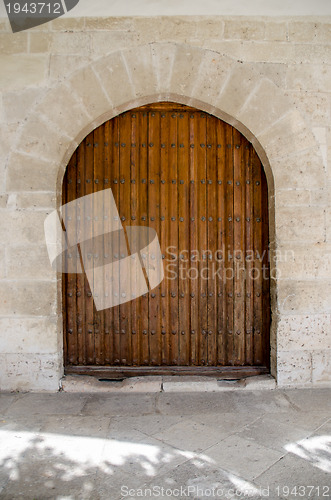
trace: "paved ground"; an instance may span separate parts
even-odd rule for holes
[[[321,499],[331,498],[331,389],[232,391],[213,393],[178,393],[104,394],[73,393],[37,394],[0,394],[0,499],[77,499],[184,498],[201,499],[220,498],[286,499],[290,498]]]

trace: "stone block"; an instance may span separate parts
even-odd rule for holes
[[[200,66],[197,72],[197,75],[194,86],[190,94],[190,96],[209,103],[213,103],[218,98],[220,91],[226,80],[234,65],[234,61],[226,56],[222,56],[213,51],[206,51]],[[217,85],[214,84],[216,80]]]
[[[237,118],[256,136],[263,132],[288,112],[289,106],[289,100],[277,86],[273,83],[266,79],[262,79],[259,83],[255,90],[246,101],[243,108],[240,111]],[[267,110],[267,112],[261,112],[261,110]]]
[[[224,39],[250,40],[263,40],[265,36],[265,24],[263,21],[249,20],[243,20],[240,19],[236,20],[226,20],[224,28]]]
[[[219,96],[215,101],[215,107],[219,108],[223,111],[236,118],[251,93],[256,90],[262,77],[257,73],[252,65],[238,64],[232,71],[223,87]]]
[[[276,63],[260,62],[254,64],[256,71],[260,73],[262,77],[266,78],[271,81],[277,86],[281,88],[285,88],[285,79],[287,67],[285,63]]]
[[[124,31],[118,31],[108,31],[86,32],[86,34],[90,34],[91,38],[91,53],[94,58],[99,58],[101,54],[107,55],[114,52],[122,50],[124,51],[133,47],[140,46],[141,42],[138,35],[134,32]]]
[[[92,32],[101,30],[102,31],[128,31],[133,29],[135,19],[132,17],[85,17],[85,21],[84,28],[85,31],[92,31]],[[72,29],[78,29],[77,27]],[[64,21],[64,19],[61,20]]]
[[[287,23],[283,21],[279,21],[279,22],[268,19],[268,20],[265,24],[265,37],[264,35],[265,40],[274,41],[287,41],[288,37],[288,34]]]
[[[49,73],[52,80],[58,81],[68,77],[68,75],[73,73],[77,70],[82,68],[91,63],[91,58],[87,56],[71,55],[56,55],[50,54],[50,60]]]
[[[37,53],[46,53],[50,51],[52,40],[52,36],[50,33],[42,32],[31,32],[30,34],[29,32],[30,38],[30,53],[34,54]]]
[[[150,45],[139,47],[139,49],[134,49],[123,51],[124,62],[127,68],[133,87],[136,97],[152,95],[157,94],[157,79],[153,64],[153,59]]]
[[[36,316],[55,315],[57,307],[57,282],[33,281],[4,281],[0,282],[0,293],[3,298],[0,304],[0,316]]]
[[[51,37],[51,45],[50,49],[53,54],[63,54],[68,55],[70,54],[87,55],[91,52],[91,37],[89,33],[77,32],[54,32]]]
[[[243,41],[241,46],[240,57],[241,61],[253,63],[260,62],[281,63],[289,64],[290,63],[295,63],[295,50],[293,45],[288,43],[277,43],[270,41],[257,42],[253,41]]]
[[[277,383],[278,387],[288,387],[286,386],[298,387],[310,384],[312,380],[312,367],[311,352],[302,350],[298,351],[294,350],[289,352],[285,351],[278,351],[277,362]]]
[[[56,354],[59,347],[58,337],[59,333],[58,324],[58,318],[55,316],[44,318],[6,318],[0,317],[0,326],[3,333],[0,340],[0,347],[1,353],[20,354],[32,354],[36,353],[43,354],[51,353]]]
[[[285,156],[282,158],[272,158],[271,161],[272,170],[274,175],[276,192],[283,189],[320,189],[324,187],[326,182],[326,177],[322,159],[317,148],[309,150],[299,151],[292,155]]]
[[[168,43],[162,44],[157,44],[153,43],[151,47],[153,58],[153,65],[155,69],[159,92],[170,92],[170,84],[172,76],[172,71],[174,63],[176,51],[176,45]]]
[[[326,240],[329,242],[331,242],[331,222],[330,224],[331,218],[331,209],[330,207],[325,210],[326,226]]]
[[[296,108],[305,115],[305,118],[310,121],[313,125],[322,125],[327,126],[330,122],[330,112],[328,100],[328,95],[325,93],[320,93],[297,91],[288,91],[287,94],[289,98]]]
[[[298,242],[310,242],[312,243],[323,242],[325,238],[325,222],[323,209],[316,207],[282,207],[278,207],[276,214],[276,235],[280,244],[285,241]]]
[[[31,280],[38,279],[43,280],[52,279],[56,279],[56,273],[51,266],[48,255],[46,245],[41,245],[39,246],[33,245],[22,247],[7,247],[7,261],[6,265],[7,269],[7,279],[20,279]]]
[[[324,43],[330,44],[331,40],[331,23],[327,22],[317,22],[316,25],[315,36],[315,40],[318,42],[326,42]]]
[[[33,158],[23,154],[17,153],[13,153],[10,157],[7,169],[7,191],[47,191],[51,188],[56,189],[58,166],[51,162],[48,162],[37,158]]]
[[[294,56],[296,64],[306,64],[322,65],[329,61],[331,56],[331,45],[319,44],[310,44],[305,43],[301,44],[296,44],[294,47]]]
[[[32,108],[37,98],[40,97],[40,89],[31,88],[18,92],[11,92],[3,94],[3,110],[5,119],[7,123],[16,123],[25,119]]]
[[[160,19],[158,23],[155,17],[143,17],[138,16],[134,18],[134,23],[133,27],[139,38],[141,44],[150,43],[157,41],[162,42],[167,42],[171,41],[179,43],[185,43],[192,39],[195,39],[198,28],[198,22],[196,18],[184,16],[179,17],[171,16]]]
[[[18,89],[25,89],[31,86],[39,86],[45,83],[47,69],[48,57],[49,56],[43,55],[36,57],[35,55],[23,54],[8,55],[0,54],[0,65],[1,69],[0,76],[0,89],[12,91]]]
[[[43,119],[38,113],[34,113],[30,118],[28,123],[23,128],[17,146],[18,153],[25,153],[39,159],[46,161],[54,162],[59,165],[67,152],[74,138],[66,136],[65,130],[59,130],[55,126],[51,124],[47,116]],[[73,133],[80,128],[75,126],[75,121],[70,116],[70,122],[64,123],[64,129],[68,127],[72,127]],[[59,118],[68,112],[61,108]],[[55,94],[53,99],[56,101]],[[49,187],[44,190],[49,190]]]
[[[306,245],[300,246],[291,245],[287,252],[282,255],[282,251],[278,252],[280,257],[277,261],[277,274],[278,278],[287,279],[326,279],[331,278],[331,249],[330,244],[322,243],[307,247]]]
[[[57,354],[14,354],[0,355],[1,365],[4,369],[0,381],[0,390],[33,391],[58,391],[59,387],[59,381],[63,372],[61,365],[60,358]],[[35,413],[41,411],[43,412],[42,407],[34,402],[29,408],[34,408]],[[18,405],[17,414],[22,414],[22,405]],[[44,406],[49,408],[44,410],[47,412],[50,408],[48,404]],[[23,409],[25,405],[23,401]],[[52,408],[54,412],[54,404]],[[15,412],[15,407],[12,411]]]
[[[16,54],[23,53],[27,52],[28,42],[28,34],[25,32],[19,32],[14,35],[10,33],[6,34],[0,34],[0,52],[2,55],[7,54]]]
[[[201,18],[197,21],[194,19],[197,19],[193,17],[191,22],[194,23],[196,31],[195,30],[194,38],[200,41],[206,39],[206,33],[208,33],[208,39],[219,39],[223,37],[224,33],[224,22],[222,19],[215,17],[206,18]]]
[[[128,72],[123,59],[122,53],[115,53],[93,64],[94,69],[98,75],[103,86],[109,97],[110,101],[115,107],[127,102],[135,99],[135,95],[132,83],[130,81]]]
[[[277,190],[275,197],[277,206],[288,206],[286,207],[295,206],[309,206],[311,201],[311,191],[307,189],[290,189],[284,190]]]
[[[0,279],[2,279],[6,277],[6,273],[5,258],[5,247],[0,247]]]
[[[14,198],[12,207],[16,209],[28,209],[45,210],[56,209],[56,194],[53,192],[46,193],[38,192],[32,192],[26,193],[13,193],[12,195]]]
[[[8,241],[23,245],[33,244],[38,245],[45,245],[44,226],[44,221],[49,212],[50,211],[11,211],[7,210],[2,212],[0,231],[0,237],[1,241]]]
[[[313,72],[311,64],[297,64],[295,65],[289,65],[288,68],[286,80],[288,90],[301,91],[322,92],[329,92],[331,87],[331,66],[326,64],[322,65],[314,65],[314,69]]]
[[[329,314],[331,310],[330,295],[331,297],[331,285],[330,281],[303,281],[279,280],[278,297],[278,309],[281,314],[289,315],[320,314]]]
[[[58,84],[55,91],[50,90],[40,103],[35,107],[34,111],[35,115],[43,117],[45,121],[55,124],[58,130],[63,132],[66,136],[75,138],[91,121],[91,117],[87,113],[80,99],[75,96],[75,86],[63,84]],[[75,84],[78,88],[78,92],[84,87],[84,83],[91,84],[90,80],[83,80],[80,86],[77,80],[69,82]],[[81,79],[86,78],[87,73],[92,70],[88,70],[84,73],[80,71]],[[92,92],[92,88],[87,88],[86,92]],[[95,80],[97,78],[93,75]]]
[[[327,349],[317,350],[312,351],[312,380],[313,384],[324,384],[331,385],[331,348]],[[330,330],[330,338],[331,336],[331,328]]]
[[[277,339],[278,349],[281,351],[299,351],[301,350],[310,351],[315,349],[320,350],[331,349],[331,314],[305,314],[303,315],[298,315],[288,316],[282,315],[279,320],[277,331]]]
[[[59,17],[61,18],[54,19],[51,24],[51,27],[52,31],[61,31],[68,32],[79,31],[83,31],[85,26],[85,18],[83,17]]]
[[[292,42],[311,42],[315,39],[316,31],[316,23],[309,21],[291,21],[289,24],[289,40]]]
[[[301,151],[316,147],[317,145],[315,137],[310,129],[309,130],[300,113],[296,111],[290,111],[266,130],[259,133],[257,137],[261,144],[264,148],[266,153],[269,158],[283,157]]]
[[[203,60],[203,52],[201,49],[184,45],[177,45],[174,62],[173,64],[169,91],[181,95],[190,96],[199,71],[200,66]]]

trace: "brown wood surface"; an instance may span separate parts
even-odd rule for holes
[[[213,116],[195,109],[172,103],[157,103],[123,113],[91,132],[79,146],[69,162],[63,184],[63,204],[111,187],[123,226],[147,226],[156,230],[160,243],[166,277],[159,286],[140,297],[112,308],[97,312],[85,274],[63,274],[64,347],[66,371],[85,373],[83,366],[100,366],[121,373],[144,373],[149,373],[153,366],[156,374],[164,367],[165,372],[195,373],[217,373],[213,369],[232,367],[254,370],[258,366],[260,371],[269,368],[269,336],[270,314],[268,242],[268,199],[267,184],[262,165],[253,147],[237,130]],[[86,239],[91,238],[94,223],[107,234],[108,222],[97,215],[100,208],[97,203],[91,209],[93,217],[89,221],[78,205],[79,222],[75,231]],[[63,221],[69,231],[72,226],[64,210]],[[102,256],[95,250],[90,256],[96,263]],[[121,250],[119,241],[114,251],[121,258]],[[103,252],[107,254],[106,237]]]

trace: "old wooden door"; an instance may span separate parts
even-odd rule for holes
[[[129,225],[149,226],[157,231],[161,247],[165,276],[161,284],[147,294],[121,305],[97,312],[84,274],[63,274],[63,303],[65,363],[67,372],[94,372],[112,376],[147,373],[249,374],[267,372],[269,364],[269,328],[270,316],[268,238],[268,198],[266,178],[260,161],[253,147],[235,128],[204,112],[174,103],[159,103],[128,111],[101,125],[85,138],[71,158],[63,182],[63,204],[88,194],[111,187],[124,228]]]

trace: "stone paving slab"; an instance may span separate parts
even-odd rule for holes
[[[329,498],[318,494],[318,487],[331,486],[331,412],[329,405],[331,390],[324,389],[283,391],[277,390],[229,391],[214,393],[146,393],[118,394],[112,393],[0,394],[0,476],[0,499],[113,500],[141,498],[142,488],[158,488],[150,498],[190,498],[198,500],[240,498],[286,500],[299,497],[292,494],[286,495],[286,487],[310,485],[315,488],[312,495],[300,498]],[[178,488],[193,488],[187,496],[178,496]],[[210,496],[209,488],[218,488],[218,496]]]

